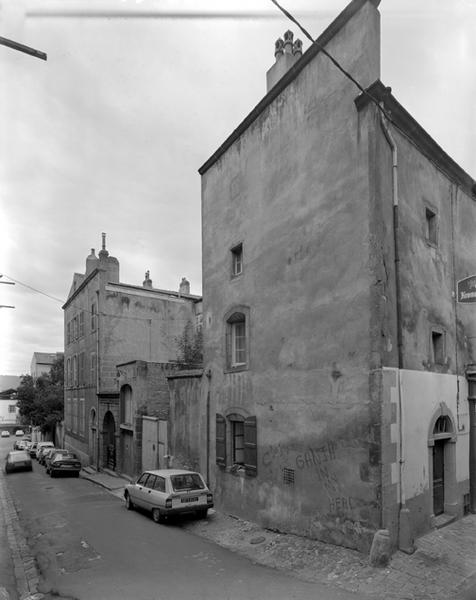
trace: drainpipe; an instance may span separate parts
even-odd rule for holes
[[[393,217],[394,264],[395,282],[396,310],[397,347],[398,385],[398,410],[399,432],[399,504],[398,527],[398,545],[400,550],[409,553],[414,552],[413,536],[411,534],[409,511],[406,507],[405,491],[403,474],[404,462],[403,429],[403,410],[401,394],[401,371],[403,367],[403,337],[402,333],[400,267],[399,224],[398,171],[398,155],[397,146],[383,112],[379,111],[381,127],[392,153],[392,195]]]
[[[100,328],[99,315],[100,314],[99,305],[100,293],[98,289],[96,292],[97,296],[97,309],[96,338],[96,386],[97,403],[96,441],[96,468],[99,473],[100,467],[100,424],[99,403],[100,369],[100,357],[99,353],[100,347],[99,337],[100,331],[99,326]]]
[[[467,367],[466,373],[468,384],[469,433],[469,480],[470,502],[470,510],[472,514],[476,513],[476,363]]]

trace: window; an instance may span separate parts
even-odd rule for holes
[[[83,399],[79,399],[79,434],[84,437],[85,431],[85,400]]]
[[[226,421],[222,415],[216,414],[216,463],[221,466],[226,466]]]
[[[84,335],[84,311],[81,311],[79,315],[79,337],[83,337]]]
[[[154,485],[154,489],[160,492],[164,492],[165,494],[166,489],[165,484],[165,480],[163,477],[157,476],[156,475],[156,480]]]
[[[428,208],[427,207],[425,211],[426,221],[426,238],[428,243],[435,246],[437,245],[438,239],[437,216],[435,212]]]
[[[240,244],[231,249],[232,265],[232,278],[242,274],[243,268],[243,246],[240,242]]]
[[[431,333],[432,353],[432,362],[436,364],[444,364],[445,360],[444,335],[442,332],[437,331],[433,330]]]
[[[138,479],[137,484],[140,485],[145,486],[146,483],[149,476],[148,472],[141,475],[142,476]]]
[[[233,464],[237,464],[244,465],[244,420],[231,420],[232,448],[232,460]]]
[[[66,385],[67,387],[71,387],[71,383],[72,379],[71,374],[71,358],[68,358],[66,364]]]
[[[67,340],[67,344],[70,344],[71,342],[71,322],[68,322],[67,325],[67,334],[66,338]]]
[[[15,413],[16,411],[16,405],[9,405],[8,408],[8,412],[11,413]]]
[[[76,354],[73,358],[73,379],[72,383],[73,387],[77,387],[78,385],[78,358]]]
[[[225,419],[222,415],[216,414],[216,462],[219,466],[226,467],[242,466],[245,470],[246,475],[252,476],[256,476],[257,472],[257,424],[255,416],[244,417],[238,414],[231,414]]]
[[[152,489],[154,489],[156,481],[156,476],[154,475],[149,475],[149,479],[148,477],[146,484],[145,482],[145,487]]]
[[[74,317],[73,322],[73,336],[74,340],[78,339],[78,318],[76,317]]]
[[[91,308],[91,330],[92,332],[96,331],[97,321],[96,303],[92,303]]]
[[[85,384],[85,355],[82,351],[79,355],[79,386],[84,386]]]
[[[72,402],[72,431],[73,433],[77,433],[78,429],[78,399],[73,397]]]
[[[227,312],[224,318],[225,334],[225,369],[230,371],[245,370],[249,368],[250,337],[249,333],[250,329],[250,321],[249,316],[250,312],[249,307],[240,305],[235,307]]]

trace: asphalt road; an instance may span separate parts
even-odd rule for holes
[[[306,583],[272,569],[253,564],[246,558],[234,553],[181,529],[179,524],[156,525],[147,514],[125,510],[123,502],[95,484],[80,478],[51,478],[46,475],[44,468],[33,461],[33,472],[9,474],[4,480],[10,489],[31,547],[36,557],[44,579],[39,590],[82,600],[259,600],[357,600],[362,597],[316,584]],[[0,461],[13,444],[14,438],[0,440]]]

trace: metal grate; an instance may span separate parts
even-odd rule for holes
[[[287,468],[283,468],[283,483],[286,485],[292,485],[293,487],[295,480],[295,471],[292,469]]]

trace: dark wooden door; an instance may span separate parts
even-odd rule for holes
[[[433,449],[433,511],[435,516],[444,513],[444,441],[435,441]]]

